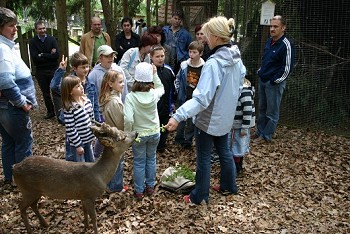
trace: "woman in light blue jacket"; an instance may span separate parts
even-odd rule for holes
[[[202,70],[198,85],[194,91],[192,98],[179,107],[166,126],[169,131],[173,131],[177,128],[178,123],[194,116],[197,158],[196,177],[196,185],[194,190],[188,195],[184,197],[185,202],[191,202],[199,205],[203,201],[208,202],[209,198],[211,160],[211,152],[214,144],[219,155],[221,168],[220,181],[220,185],[214,186],[215,191],[227,194],[236,194],[238,190],[236,183],[236,170],[233,161],[233,156],[229,150],[227,140],[228,134],[233,124],[237,101],[243,84],[243,80],[246,70],[241,59],[239,50],[235,47],[231,47],[230,40],[234,30],[234,20],[220,16],[211,18],[208,22],[203,25],[202,30],[207,39],[212,54],[205,64]]]

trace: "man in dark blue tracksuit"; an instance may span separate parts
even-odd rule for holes
[[[267,41],[264,48],[264,53],[262,59],[262,64],[258,71],[259,78],[259,88],[258,92],[259,102],[259,111],[256,135],[251,138],[255,138],[252,142],[259,143],[266,141],[271,141],[274,133],[276,129],[279,118],[280,105],[283,93],[286,86],[286,78],[290,75],[294,62],[294,48],[291,42],[285,37],[286,21],[282,16],[277,15],[272,18],[270,24],[270,34],[271,36]]]

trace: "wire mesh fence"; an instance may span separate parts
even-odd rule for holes
[[[295,67],[287,82],[287,86],[282,100],[280,116],[280,124],[301,128],[307,128],[313,130],[320,130],[331,133],[350,136],[350,13],[350,1],[334,0],[325,0],[321,2],[317,0],[281,0],[276,2],[275,15],[279,14],[287,19],[287,35],[294,43],[296,52]],[[239,43],[244,63],[248,70],[247,78],[251,80],[255,87],[258,88],[258,78],[256,74],[261,62],[262,48],[269,34],[269,26],[260,26],[260,17],[261,1],[245,0],[232,0],[232,6],[239,10],[231,10],[232,15],[225,16],[235,18],[237,23],[239,32],[241,36]],[[218,1],[223,7],[219,8],[218,14],[225,14],[227,1]]]

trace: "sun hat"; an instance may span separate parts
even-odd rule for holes
[[[153,68],[151,64],[144,62],[142,62],[137,65],[136,64],[135,70],[135,74],[134,79],[139,82],[152,82],[153,80]]]

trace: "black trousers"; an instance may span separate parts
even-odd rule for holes
[[[163,149],[166,147],[166,141],[169,133],[166,129],[165,132],[160,131],[160,140],[157,147],[158,150]],[[170,116],[169,115],[165,115],[163,116],[159,116],[160,124],[160,126],[165,125],[167,124],[170,118]]]
[[[53,77],[55,70],[46,70],[38,69],[38,67],[36,71],[35,78],[36,78],[42,94],[44,101],[45,106],[48,114],[50,114],[54,113],[54,107],[51,96],[50,91],[50,83]]]

